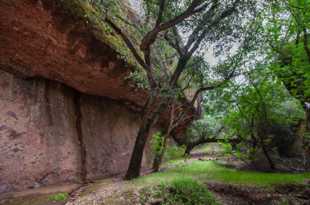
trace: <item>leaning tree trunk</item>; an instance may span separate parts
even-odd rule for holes
[[[129,166],[126,174],[125,179],[128,180],[138,177],[140,173],[141,166],[144,148],[150,131],[151,127],[155,120],[155,117],[149,117],[144,121],[143,121],[138,133],[135,143]]]
[[[157,97],[150,97],[148,104],[145,109],[144,115],[142,119],[142,123],[139,129],[137,137],[135,143],[132,155],[130,161],[128,169],[124,179],[126,180],[130,180],[139,177],[140,173],[143,155],[144,150],[149,134],[150,131],[153,125],[157,120],[162,111],[162,110],[166,108],[166,103],[163,101],[158,104],[156,102]]]

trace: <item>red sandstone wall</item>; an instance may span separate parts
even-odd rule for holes
[[[146,92],[131,85],[125,80],[132,69],[122,60],[118,59],[118,54],[113,50],[95,38],[87,25],[71,16],[55,6],[57,1],[47,0],[0,0],[0,64],[2,68],[10,72],[28,76],[38,76],[64,83],[69,86],[84,93],[101,96],[105,96],[113,99],[126,101],[138,106],[143,106],[147,95]]]
[[[81,140],[78,136],[77,120],[80,120],[82,138],[86,151],[86,162],[87,178],[97,178],[110,176],[124,172],[127,167],[139,123],[139,116],[119,103],[114,101],[98,97],[83,95],[58,83],[39,79],[24,80],[17,78],[12,75],[0,71],[0,193],[19,190],[64,182],[79,182],[81,178],[82,163],[81,159]],[[77,118],[77,109],[80,109],[81,117]]]
[[[126,171],[128,167],[131,154],[134,145],[134,141],[140,124],[140,115],[130,110],[121,104],[111,100],[83,95],[81,98],[82,130],[87,150],[87,168],[88,178],[99,178],[103,176],[108,176]],[[148,146],[145,152],[145,156],[143,166],[147,167],[150,163],[152,159]]]

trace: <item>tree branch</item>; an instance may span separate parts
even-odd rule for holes
[[[195,14],[204,10],[209,5],[206,3],[202,3],[205,1],[203,0],[193,0],[191,4],[183,13],[168,21],[157,25],[149,32],[145,35],[139,48],[143,51],[148,50],[150,47],[155,41],[157,37],[158,33],[159,33],[172,27],[175,26],[187,18]],[[160,13],[159,11],[159,15],[162,15],[161,11]],[[160,18],[159,16],[158,19]]]
[[[240,0],[236,0],[231,7],[227,9],[217,18],[206,28],[204,30],[202,33],[195,42],[194,45],[188,52],[190,56],[198,49],[201,43],[207,34],[209,30],[215,26],[219,23],[224,19],[233,14],[236,9],[237,4],[241,1]]]
[[[127,46],[137,61],[142,67],[146,71],[149,82],[151,87],[156,87],[156,82],[153,76],[150,66],[149,55],[146,55],[145,58],[146,60],[144,61],[142,57],[141,57],[133,44],[127,35],[112,21],[108,18],[106,16],[105,21],[105,22],[109,24],[116,33],[122,38],[124,42]]]
[[[208,27],[204,28],[203,32],[201,33],[197,39],[195,39],[194,44],[194,46],[189,50],[185,52],[187,52],[182,59],[181,57],[180,60],[178,64],[176,69],[171,78],[170,84],[174,86],[177,82],[181,74],[186,68],[187,63],[188,61],[196,50],[198,49],[201,43],[207,34],[210,29],[215,26],[221,21],[232,14],[236,9],[237,4],[241,1],[239,0],[235,0],[235,1],[232,6],[227,9],[217,18],[211,23]],[[202,25],[198,25],[199,28]]]
[[[148,70],[149,68],[146,64],[142,58],[138,53],[135,47],[127,35],[112,21],[108,18],[105,18],[105,22],[107,22],[118,35],[122,38],[124,42],[132,53],[134,57],[135,57],[137,61],[144,69]]]
[[[304,48],[308,57],[309,64],[310,62],[310,51],[308,37],[307,30],[305,27],[303,30],[304,36],[304,40],[303,38],[304,42]]]
[[[165,37],[165,39],[171,47],[175,49],[179,55],[179,56],[183,56],[184,54],[184,46],[182,45],[182,41],[181,37],[178,32],[176,28],[175,27],[171,30],[173,31],[173,36],[169,36],[169,33],[167,32],[164,37]]]
[[[200,88],[196,91],[194,96],[191,102],[192,105],[194,105],[197,99],[200,95],[201,93],[209,90],[213,90],[222,86],[228,82],[233,78],[236,77],[235,73],[235,69],[223,80],[218,82],[213,84],[214,85],[207,85]]]
[[[158,0],[160,1],[159,4],[160,5],[159,8],[159,12],[155,26],[156,27],[160,25],[162,21],[164,10],[165,4],[165,0]]]
[[[219,4],[219,0],[215,0],[212,6],[209,10],[203,17],[199,24],[197,26],[193,31],[188,39],[188,40],[185,47],[183,48],[187,51],[189,50],[192,45],[198,37],[200,33],[204,28],[207,23],[209,18],[211,18],[214,14],[215,10]]]

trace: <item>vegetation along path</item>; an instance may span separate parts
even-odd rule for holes
[[[297,174],[287,173],[265,173],[253,171],[244,171],[226,167],[215,161],[206,161],[194,159],[195,160],[177,160],[165,164],[165,171],[160,172],[141,177],[132,181],[124,181],[118,178],[102,180],[87,185],[70,194],[65,192],[51,195],[42,195],[27,197],[24,196],[13,200],[2,201],[6,205],[44,205],[48,204],[64,205],[89,205],[93,204],[104,205],[147,204],[161,204],[163,199],[161,195],[155,195],[158,191],[159,187],[174,183],[178,181],[182,181],[186,184],[193,180],[206,187],[210,190],[216,204],[284,204],[288,203],[299,204],[309,204],[310,200],[310,173]]]

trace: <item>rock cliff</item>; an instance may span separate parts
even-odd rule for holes
[[[117,41],[111,42],[104,41],[101,34],[88,19],[83,19],[83,14],[80,10],[76,17],[73,12],[67,9],[65,3],[86,2],[81,0],[64,1],[58,0],[53,1],[45,0],[2,0],[0,4],[0,177],[0,194],[5,192],[16,191],[47,185],[69,182],[79,182],[83,180],[105,177],[122,173],[126,170],[140,122],[140,112],[147,97],[147,91],[138,88],[126,78],[133,69],[133,65],[123,58]],[[144,163],[144,167],[148,166],[152,155],[146,148]],[[83,9],[92,9],[87,5],[81,4]],[[116,38],[110,33],[110,38]]]
[[[48,80],[40,79],[25,80],[1,71],[0,76],[0,193],[38,187],[39,186],[69,182],[80,182],[84,179],[92,179],[106,177],[123,173],[127,167],[140,120],[139,115],[120,103],[110,99],[83,94],[62,84]],[[147,166],[150,153],[146,151],[144,165]]]

